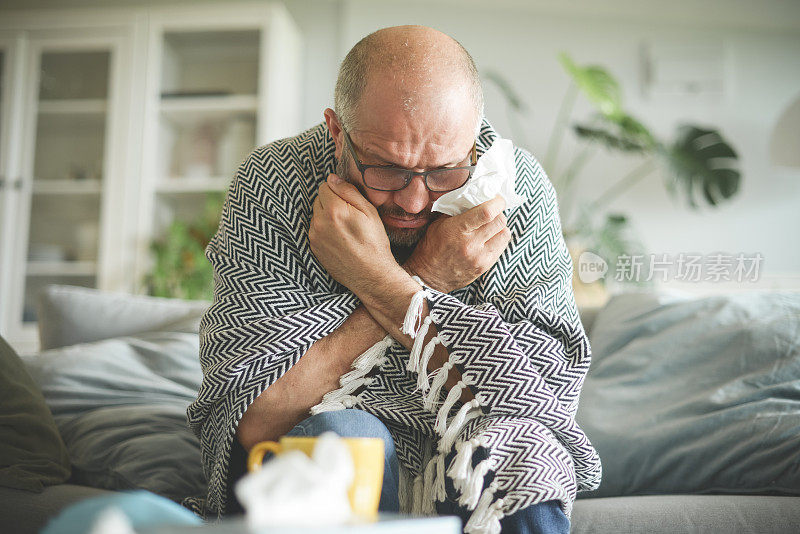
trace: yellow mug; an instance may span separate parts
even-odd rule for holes
[[[353,462],[354,472],[353,482],[348,490],[348,497],[353,513],[365,519],[374,519],[377,515],[383,481],[384,461],[384,441],[380,438],[341,438],[350,451]],[[311,458],[317,437],[307,437],[282,436],[278,442],[268,441],[258,443],[251,448],[248,457],[248,470],[252,472],[261,468],[264,456],[268,451],[277,454],[287,451],[294,450],[301,451]]]

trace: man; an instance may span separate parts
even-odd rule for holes
[[[215,298],[201,325],[201,357],[205,378],[197,399],[189,409],[190,424],[201,438],[209,489],[206,510],[219,514],[238,509],[229,487],[242,472],[246,451],[261,440],[273,440],[286,433],[315,435],[329,428],[345,435],[379,435],[387,441],[387,477],[380,503],[383,510],[397,509],[398,498],[404,510],[459,514],[467,532],[567,532],[575,491],[596,488],[600,477],[600,459],[574,420],[580,388],[589,363],[589,346],[577,315],[570,285],[572,267],[560,231],[555,195],[540,166],[529,154],[516,149],[517,191],[527,202],[506,214],[501,196],[451,218],[431,211],[434,200],[465,183],[478,155],[486,151],[497,136],[483,120],[483,96],[473,59],[454,39],[427,27],[408,26],[383,29],[362,39],[344,59],[336,86],[335,111],[324,110],[325,123],[298,136],[256,149],[240,167],[228,193],[219,228],[205,253],[215,268]]]

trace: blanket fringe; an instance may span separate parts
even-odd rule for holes
[[[424,480],[423,473],[420,473],[414,478],[412,494],[412,504],[411,511],[413,515],[422,515],[424,496]]]
[[[311,415],[354,407],[358,402],[358,397],[352,394],[363,386],[371,384],[375,378],[366,376],[375,366],[383,365],[386,361],[385,355],[386,351],[395,340],[388,334],[382,340],[375,344],[355,359],[351,366],[351,370],[340,377],[340,388],[326,393],[321,402],[310,409]]]
[[[464,389],[468,387],[469,383],[466,377],[458,381],[449,391],[445,400],[439,408],[435,422],[434,429],[439,435],[443,437],[448,429],[448,419],[449,413],[461,396]]]
[[[434,411],[436,402],[438,401],[440,393],[447,379],[449,371],[454,365],[451,361],[447,361],[437,370],[432,382],[431,383],[429,391],[424,399],[423,406],[426,411]]]
[[[474,509],[478,502],[483,486],[486,473],[493,467],[493,459],[490,457],[481,461],[473,470],[468,479],[464,481],[461,497],[459,499],[459,503],[465,506],[469,509]]]
[[[417,334],[423,323],[422,316],[425,298],[429,295],[428,291],[423,288],[412,296],[411,302],[404,319],[401,329],[403,333],[408,335],[413,338],[417,338]]]
[[[437,335],[432,338],[425,347],[419,360],[417,387],[424,393],[428,391],[430,387],[427,368],[434,351],[436,344],[441,342],[441,338]],[[417,339],[421,339],[419,336]],[[426,321],[430,318],[428,317]]]
[[[492,502],[498,485],[494,482],[484,490],[471,516],[464,528],[464,532],[468,534],[500,534],[501,530],[500,521],[503,516],[502,507],[504,503],[502,498]]]
[[[490,457],[483,460],[472,469],[472,457],[475,449],[484,444],[477,438],[455,444],[456,439],[466,423],[482,414],[480,402],[476,398],[461,406],[455,416],[449,418],[450,411],[460,399],[464,389],[473,384],[465,376],[450,389],[444,401],[439,405],[440,395],[450,371],[456,365],[456,359],[453,355],[439,368],[429,374],[427,368],[437,343],[444,343],[439,335],[434,336],[423,348],[424,340],[432,323],[430,315],[422,319],[424,300],[429,294],[419,278],[413,277],[424,288],[413,295],[403,323],[402,331],[414,339],[407,367],[409,371],[418,373],[417,388],[423,392],[423,406],[425,410],[436,413],[434,432],[440,436],[437,446],[437,454],[431,458],[426,456],[422,471],[414,480],[412,513],[423,515],[435,514],[435,501],[444,501],[446,497],[445,477],[450,475],[457,491],[461,493],[458,502],[473,511],[463,531],[469,534],[501,534],[500,521],[504,515],[502,497],[493,502],[498,485],[494,481],[483,490],[486,475],[494,467],[494,460]],[[454,445],[457,452],[449,468],[445,470],[445,458]]]
[[[475,418],[480,416],[483,412],[480,408],[480,402],[476,399],[474,399],[463,405],[449,423],[447,428],[440,440],[438,448],[439,452],[448,452],[453,446],[457,437],[466,423]]]
[[[423,345],[425,336],[426,336],[432,321],[428,315],[424,320],[418,330],[411,336],[414,340],[411,351],[407,368],[410,372],[418,372],[421,368],[421,355],[423,351]]]

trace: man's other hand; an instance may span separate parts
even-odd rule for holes
[[[511,238],[511,233],[506,224],[507,220],[503,212],[505,201],[500,195],[461,214],[451,217],[443,216],[432,222],[425,234],[404,266],[407,271],[417,275],[430,286],[440,291],[447,293],[468,285],[494,265],[506,248]]]
[[[310,223],[309,236],[311,250],[323,266],[335,280],[357,293],[356,284],[377,280],[385,273],[399,268],[392,255],[389,240],[377,210],[353,185],[331,173],[326,183],[321,184],[318,195],[313,204],[313,215]]]

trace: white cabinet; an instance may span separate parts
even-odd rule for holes
[[[281,5],[229,4],[218,6],[153,7],[131,10],[75,10],[15,14],[0,21],[0,248],[0,333],[22,352],[36,351],[36,295],[49,282],[143,293],[143,279],[151,264],[150,245],[175,218],[190,218],[203,208],[207,191],[225,191],[238,164],[253,147],[296,133],[298,127],[300,39],[296,28]]]
[[[296,134],[299,126],[299,90],[300,41],[298,31],[284,9],[278,5],[233,9],[226,6],[190,11],[169,8],[151,13],[146,96],[144,166],[142,177],[142,203],[139,234],[137,281],[141,282],[150,265],[148,250],[152,236],[161,236],[172,220],[196,217],[202,210],[209,192],[225,192],[238,165],[254,147],[278,138]]]

